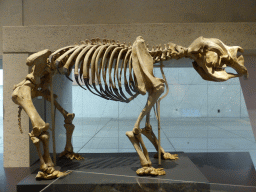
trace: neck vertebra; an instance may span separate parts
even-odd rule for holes
[[[150,55],[153,57],[154,61],[154,63],[161,61],[164,61],[172,59],[177,59],[177,60],[183,57],[187,57],[187,53],[188,49],[179,45],[177,45],[173,43],[168,43],[167,45],[165,44],[163,49],[161,46],[162,45],[156,46],[156,49],[152,48],[152,50],[149,50]]]

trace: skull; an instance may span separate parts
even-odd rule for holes
[[[188,48],[188,56],[194,60],[193,65],[195,69],[203,79],[211,81],[225,81],[231,78],[243,76],[248,78],[248,72],[244,64],[244,59],[242,55],[237,58],[237,52],[243,52],[242,48],[238,46],[228,46],[218,39],[212,38],[208,38],[198,37]],[[228,73],[225,69],[226,67],[230,67],[234,69],[238,74]]]

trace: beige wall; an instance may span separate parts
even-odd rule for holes
[[[2,52],[2,27],[5,26],[18,26],[22,25],[22,1],[20,0],[0,0],[0,58],[1,60]]]
[[[54,1],[50,0],[46,0],[42,1],[38,0],[0,0],[0,58],[2,54],[2,26],[39,25],[70,25],[93,24],[119,24],[142,23],[186,23],[217,22],[256,22],[256,0],[214,0],[206,0],[202,1],[194,0],[163,0],[159,1],[151,0],[95,0],[92,1],[88,0],[58,0]]]
[[[143,23],[170,23],[213,22],[256,22],[256,5],[255,0],[175,0],[106,0],[59,0],[55,1],[51,0],[46,0],[42,1],[36,0],[26,0],[24,3],[24,25],[70,25],[93,24],[120,24]]]
[[[22,120],[22,126],[23,134],[20,133],[18,126],[18,106],[13,103],[11,99],[12,90],[12,86],[23,80],[26,75],[28,71],[28,67],[26,65],[24,69],[24,64],[29,54],[4,54],[3,58],[4,76],[3,96],[4,98],[3,106],[4,110],[4,120],[3,124],[4,128],[4,167],[26,167],[30,166],[30,159],[29,142],[28,138],[29,126],[29,120],[25,112],[23,111],[21,116]]]
[[[8,27],[3,28],[5,41],[4,42],[4,52],[32,52],[47,48],[53,51],[61,47],[76,43],[82,40],[94,38],[98,37],[119,40],[120,42],[133,43],[137,36],[141,36],[145,39],[146,43],[152,46],[172,42],[187,47],[199,36],[219,38],[227,45],[238,45],[249,51],[256,48],[255,34],[256,22],[252,23],[247,22],[243,23],[192,23],[188,24],[184,23],[175,24],[171,23],[159,24],[119,24],[103,25],[99,24],[89,25],[41,26]]]

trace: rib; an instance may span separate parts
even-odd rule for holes
[[[83,78],[85,81],[89,80],[89,70],[90,66],[89,68],[91,56],[95,50],[99,45],[94,45],[87,53],[84,59],[83,72]]]
[[[92,47],[93,47],[93,45],[89,45],[85,47],[79,54],[76,59],[74,72],[75,76],[77,74],[78,76],[78,70],[80,62],[80,61],[86,52]]]
[[[102,74],[103,80],[105,84],[105,91],[114,98],[118,101],[119,99],[116,95],[112,94],[114,93],[107,88],[109,88],[106,80],[106,74],[109,61],[109,59],[111,58],[107,57],[111,50],[115,48],[116,47],[118,46],[116,45],[110,45],[105,52],[102,61],[103,59],[102,64],[102,68],[103,72]],[[106,61],[107,59],[107,63]]]
[[[76,50],[70,55],[66,63],[63,67],[64,73],[66,76],[70,76],[69,75],[71,71],[70,68],[74,65],[71,65],[72,62],[79,52],[81,52],[81,50],[87,45],[81,45],[79,46],[78,46]]]
[[[123,57],[121,60],[121,56],[122,57],[124,52],[128,50],[126,49],[122,49],[119,53],[116,66],[115,69],[114,78],[115,76],[114,81],[114,87],[116,83],[116,80],[117,78],[119,90],[121,95],[124,99],[126,101],[127,101],[127,97],[125,95],[122,90],[121,83],[121,79],[119,79],[118,70],[120,61],[120,59],[122,63],[121,64],[120,66],[122,69],[124,60]]]
[[[95,62],[96,66],[95,67],[96,77],[98,81],[101,93],[104,94],[105,94],[106,97],[109,97],[109,99],[114,100],[116,100],[104,90],[101,84],[101,73],[103,58],[102,59],[101,56],[104,52],[104,50],[110,45],[105,45],[101,47],[101,49],[98,54],[96,60],[96,64]],[[99,59],[101,58],[101,62],[99,62]]]
[[[113,85],[112,76],[112,68],[114,60],[114,57],[117,52],[123,48],[119,47],[116,47],[112,52],[110,58],[108,67],[109,77],[109,86],[110,90],[112,89],[116,95],[119,100],[124,101],[124,100],[117,91],[117,87],[116,89],[115,85]]]
[[[78,46],[77,46],[73,48],[68,50],[68,51],[63,54],[57,59],[55,61],[55,65],[58,70],[60,66],[59,66],[62,62],[64,58],[70,54],[77,49]]]
[[[128,85],[127,78],[126,79],[126,74],[127,64],[128,62],[131,58],[131,54],[132,50],[129,50],[126,55],[124,62],[124,82],[125,88],[127,92],[130,96],[134,96],[133,95]]]
[[[63,51],[67,51],[66,50],[74,47],[76,45],[70,45],[72,46],[67,46],[59,49],[57,50],[49,56],[49,60],[51,64],[52,60],[52,59],[56,59],[54,57],[59,53]]]
[[[74,74],[75,80],[79,86],[86,90],[86,88],[92,93],[105,99],[123,102],[128,102],[135,98],[139,94],[136,88],[137,84],[136,78],[134,74],[132,63],[131,47],[127,47],[126,45],[122,44],[116,43],[112,40],[103,40],[102,42],[96,39],[92,39],[91,41],[87,40],[86,43],[79,45],[73,45],[69,46],[59,49],[49,56],[49,60],[51,63],[53,59],[57,69],[63,67],[62,71],[70,81],[69,75],[73,66],[74,66]],[[122,78],[124,78],[124,82],[125,92],[123,91],[122,86]],[[129,67],[129,74],[126,73]],[[131,97],[127,98],[127,93]],[[109,75],[108,80],[107,79],[107,74]],[[85,87],[80,83],[84,83]],[[57,60],[55,58],[58,56]]]
[[[102,97],[103,96],[99,95],[98,94],[93,92],[90,88],[91,85],[89,83],[89,67],[90,63],[89,60],[91,56],[91,55],[93,52],[99,45],[94,45],[87,53],[84,59],[83,68],[83,79],[86,86],[89,91],[98,96]]]
[[[99,52],[102,47],[103,46],[99,46],[94,52],[94,53],[91,60],[91,76],[90,78],[92,82],[92,84],[96,92],[103,98],[109,99],[107,97],[98,90],[95,84],[95,65],[97,65],[96,61],[95,63],[96,57],[97,56]]]

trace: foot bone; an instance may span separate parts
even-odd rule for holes
[[[166,153],[161,153],[161,159],[168,160],[166,159],[175,160],[179,159],[178,154],[172,154],[168,153],[164,152]],[[154,158],[158,158],[158,154],[157,152],[154,156]]]
[[[62,152],[59,156],[59,157],[63,157],[64,156],[69,159],[73,160],[74,159],[78,160],[82,160],[85,158],[83,157],[77,153],[71,152],[65,150],[65,151]]]
[[[141,168],[136,171],[137,175],[141,176],[145,176],[149,175],[153,176],[164,175],[166,174],[163,168],[146,167],[145,167],[143,167]]]
[[[40,179],[38,180],[42,179],[46,180],[55,179],[61,177],[63,177],[71,173],[71,171],[69,172],[61,172],[56,170],[52,167],[50,167],[44,171],[39,171],[37,175],[36,174],[36,179]]]

